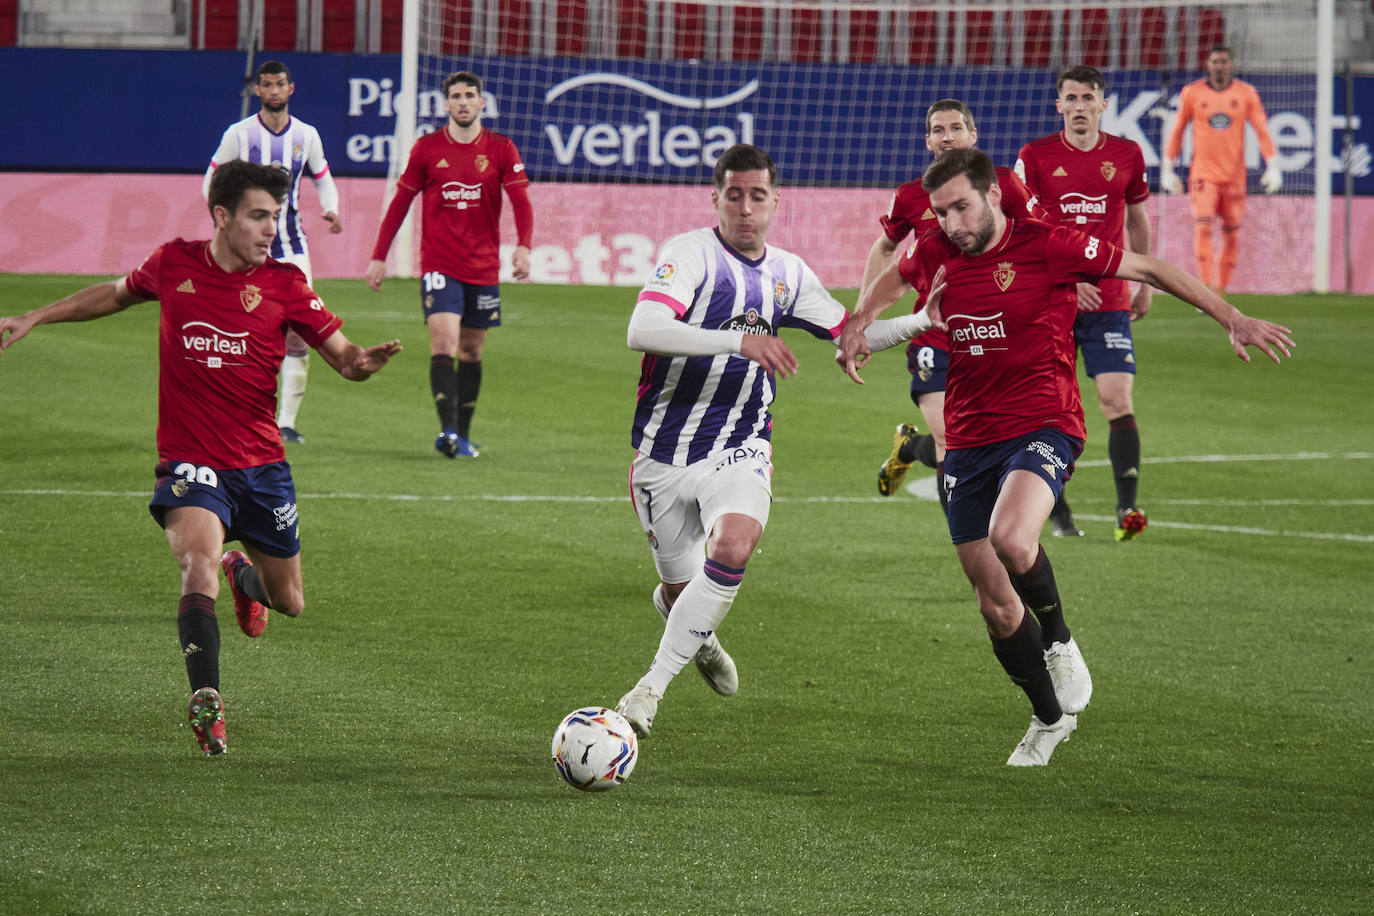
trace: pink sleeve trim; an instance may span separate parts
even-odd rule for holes
[[[686,314],[687,307],[668,295],[651,291],[642,291],[638,297],[637,301],[654,301],[665,305],[672,309],[676,317],[680,319]]]

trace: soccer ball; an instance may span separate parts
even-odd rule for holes
[[[602,707],[586,707],[573,711],[562,720],[553,737],[551,749],[554,764],[562,778],[577,789],[588,791],[602,791],[611,789],[625,781],[632,771],[637,759],[637,738],[628,721],[614,710]]]

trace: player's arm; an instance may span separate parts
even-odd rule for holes
[[[398,340],[393,340],[368,348],[364,348],[349,341],[340,330],[335,330],[316,350],[333,369],[346,379],[354,381],[363,381],[382,369],[392,357],[403,350]]]
[[[232,129],[226,130],[222,136],[220,143],[212,157],[203,178],[202,187],[202,196],[208,200],[209,187],[212,177],[218,166],[238,158],[238,151],[237,140]]]
[[[729,331],[698,328],[678,320],[672,308],[658,301],[641,298],[632,314],[627,334],[627,343],[631,350],[670,356],[706,356],[737,354],[758,363],[768,372],[785,378],[796,373],[797,359],[786,343],[778,336],[746,334],[742,331]]]
[[[1255,345],[1277,364],[1279,358],[1275,350],[1291,358],[1289,349],[1294,345],[1288,328],[1264,320],[1248,317],[1216,295],[1194,276],[1159,258],[1125,250],[1115,274],[1118,278],[1146,283],[1195,306],[1226,328],[1233,348],[1241,359],[1248,362],[1250,358],[1245,346]]]
[[[1127,242],[1130,251],[1140,254],[1148,255],[1152,254],[1152,229],[1145,204],[1141,203],[1127,204],[1125,217]],[[1151,306],[1153,287],[1146,283],[1140,283],[1132,297],[1130,305],[1130,315],[1133,322],[1147,315]]]
[[[893,260],[893,256],[896,251],[897,244],[884,232],[875,240],[867,257],[860,286],[860,290],[865,290]]]
[[[837,343],[838,347],[836,358],[841,367],[856,383],[864,384],[857,371],[866,365],[873,351],[869,343],[866,332],[876,319],[912,289],[900,269],[902,258],[891,261],[862,292],[852,314],[848,319]]]
[[[365,282],[375,291],[379,291],[386,269],[385,259],[393,241],[409,210],[412,202],[419,191],[419,186],[413,188],[398,182],[395,192],[381,223],[372,253],[372,257],[365,271]]]
[[[1257,93],[1252,91],[1252,97],[1247,117],[1256,134],[1262,156],[1267,164],[1259,182],[1266,194],[1273,194],[1282,189],[1283,179],[1277,156],[1277,152],[1267,127],[1267,117]]]
[[[515,279],[520,280],[526,279],[530,272],[530,252],[532,240],[533,217],[532,206],[528,191],[528,183],[506,186],[506,193],[511,203],[517,234],[517,244],[512,253],[512,272]]]
[[[0,352],[22,339],[35,325],[93,320],[121,311],[136,303],[147,300],[129,291],[125,277],[88,287],[60,300],[18,316],[0,317]]]

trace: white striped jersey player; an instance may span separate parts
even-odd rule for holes
[[[339,212],[339,194],[329,170],[319,135],[314,127],[292,116],[285,128],[275,133],[265,125],[258,114],[230,125],[226,130],[206,172],[203,183],[203,194],[207,195],[212,174],[219,165],[237,159],[275,166],[287,170],[291,179],[291,189],[278,221],[278,232],[269,254],[278,260],[309,255],[299,210],[299,192],[302,175],[307,175],[314,181],[322,212]]]
[[[674,356],[646,353],[643,357],[631,443],[640,453],[667,464],[684,466],[711,458],[753,438],[768,440],[772,429],[768,407],[775,395],[775,381],[759,364],[738,354],[742,334],[775,335],[783,327],[800,328],[823,340],[837,340],[848,311],[828,293],[810,268],[795,254],[769,245],[758,260],[750,259],[729,247],[714,229],[698,229],[670,239],[637,300],[666,304],[683,324],[719,335],[721,347],[715,355]]]

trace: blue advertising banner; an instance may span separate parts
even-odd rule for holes
[[[486,80],[488,126],[513,137],[536,181],[702,182],[721,151],[738,140],[757,143],[779,160],[787,184],[890,187],[917,176],[929,158],[923,146],[923,116],[928,103],[943,96],[965,99],[979,120],[979,145],[999,163],[1010,165],[1022,143],[1062,127],[1052,105],[1054,72],[874,66],[798,65],[491,57],[462,61]],[[8,112],[11,128],[0,151],[0,168],[9,170],[200,171],[227,125],[240,117],[244,54],[236,52],[2,49],[0,78],[14,88]],[[400,75],[397,55],[283,54],[296,84],[292,113],[317,127],[336,175],[373,176],[386,174]],[[1154,71],[1113,72],[1103,129],[1140,143],[1148,166],[1157,166],[1164,125],[1173,117],[1172,100],[1191,75],[1174,75],[1169,85]],[[1312,188],[1315,135],[1310,97],[1295,101],[1291,77],[1242,74],[1261,92],[1289,190]],[[1356,193],[1374,194],[1374,77],[1357,79],[1352,164]],[[445,117],[438,86],[422,87],[419,112],[422,131],[442,126]],[[1346,85],[1338,79],[1334,94],[1338,115],[1332,143],[1337,158],[1342,150]],[[1345,188],[1340,161],[1335,161],[1334,191]],[[76,102],[76,118],[62,102]],[[1252,169],[1262,166],[1252,149]]]

